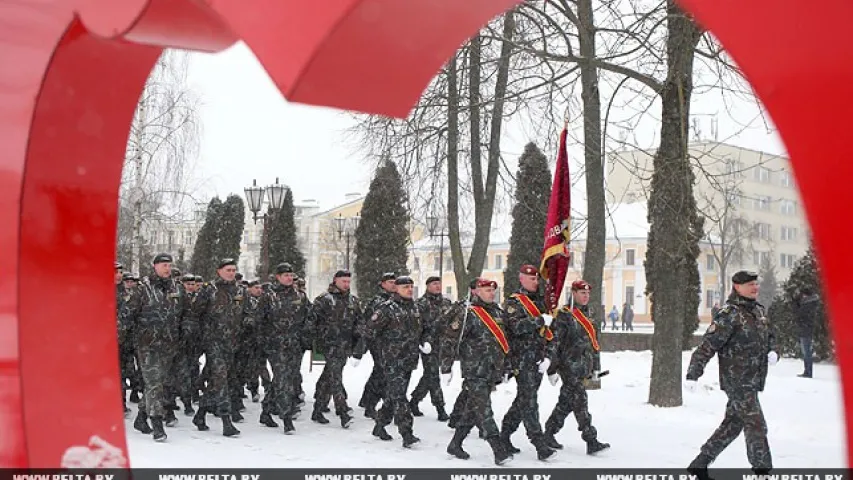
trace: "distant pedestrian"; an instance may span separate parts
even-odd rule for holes
[[[616,306],[614,305],[608,316],[610,320],[612,325],[612,329],[615,331],[617,328],[616,326],[618,321],[620,317],[619,312]],[[603,325],[606,325],[606,321],[605,321]],[[604,330],[604,328],[601,329]]]
[[[806,287],[801,290],[801,294],[795,314],[797,331],[800,341],[804,364],[804,369],[803,373],[797,376],[804,378],[812,378],[813,372],[813,333],[819,305],[819,297],[811,288]]]
[[[622,322],[621,326],[623,331],[633,331],[633,319],[634,315],[633,308],[631,304],[626,302],[623,307],[622,316]],[[615,328],[615,321],[614,323],[614,330]]]

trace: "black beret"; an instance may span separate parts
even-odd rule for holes
[[[441,280],[438,276],[431,276],[429,277],[428,277],[425,284],[428,285],[431,283],[438,281],[442,281]]]
[[[261,285],[259,280],[251,280],[253,281],[249,281],[247,285],[249,287],[259,286]]]
[[[394,280],[397,278],[395,273],[391,272],[387,272],[383,274],[381,278],[381,282],[389,281],[390,280]]]
[[[478,278],[473,278],[469,283],[469,289],[474,289],[478,288]]]
[[[242,273],[236,273],[235,278],[238,281],[243,280],[244,276],[243,277]]]
[[[303,278],[298,278],[296,281],[297,284],[300,285],[305,285],[306,283],[305,279]]]
[[[195,282],[197,277],[191,274],[186,274],[181,277],[182,282]]]
[[[124,269],[123,265],[119,262],[115,261],[117,262],[114,262],[114,269],[118,270],[122,270]]]
[[[129,272],[126,272],[122,274],[122,279],[123,281],[130,280],[134,280],[134,276],[133,273]]]
[[[203,277],[199,275],[196,275],[194,278],[196,282],[203,282]]]
[[[173,268],[172,271],[172,276],[173,278],[177,278],[182,276],[182,271],[176,268]]]
[[[334,275],[334,279],[345,277],[351,277],[351,273],[347,270],[338,270]]]
[[[395,279],[395,285],[412,285],[415,283],[414,282],[412,278],[408,276],[400,276]]]
[[[758,280],[759,275],[752,271],[747,271],[743,270],[735,273],[732,277],[732,283],[737,285],[740,284],[745,284],[754,281]]]
[[[173,259],[171,255],[167,253],[159,253],[153,258],[152,263],[153,264],[164,263],[172,263]]]
[[[237,266],[237,263],[235,259],[231,258],[225,258],[220,261],[218,265],[217,269],[221,269],[227,266]]]
[[[294,273],[292,265],[289,263],[285,262],[277,265],[275,269],[275,273],[278,275],[286,273]]]

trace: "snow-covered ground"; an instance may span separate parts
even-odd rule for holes
[[[428,399],[420,405],[426,415],[415,419],[415,433],[422,440],[415,450],[404,450],[395,427],[387,429],[395,437],[393,442],[383,442],[370,435],[373,424],[356,406],[372,364],[367,356],[358,368],[347,366],[343,374],[356,419],[348,431],[342,429],[333,414],[327,426],[310,422],[313,388],[323,366],[317,366],[309,374],[307,356],[303,370],[308,403],[296,423],[297,434],[287,437],[281,430],[264,427],[258,423],[260,405],[247,402],[246,421],[237,425],[243,434],[237,438],[223,438],[219,420],[208,415],[211,431],[199,433],[180,411],[178,427],[167,428],[168,442],[160,444],[132,429],[132,417],[126,421],[131,461],[137,467],[260,467],[317,468],[341,467],[408,468],[478,468],[494,466],[489,446],[473,432],[464,445],[472,457],[469,461],[454,460],[444,452],[453,432],[443,423],[438,422]],[[722,419],[726,398],[719,389],[716,360],[711,361],[698,391],[685,390],[683,407],[667,409],[647,405],[651,352],[603,353],[602,365],[612,373],[603,379],[603,389],[589,392],[590,411],[602,441],[611,443],[611,449],[594,457],[587,456],[572,416],[557,437],[566,447],[547,463],[554,467],[685,467]],[[846,468],[840,381],[836,366],[816,364],[814,380],[795,377],[802,369],[801,361],[783,358],[771,371],[762,400],[775,467]],[[523,451],[509,464],[513,467],[542,467],[524,433],[523,425],[512,440]],[[716,462],[714,467],[748,467],[742,435]],[[492,393],[493,406],[498,423],[512,401],[516,386],[513,381]],[[543,424],[557,400],[558,389],[545,381],[540,390],[540,418]],[[460,389],[458,371],[452,384],[444,390],[449,408]],[[420,370],[413,375],[412,389],[420,377]],[[690,354],[684,354],[685,370]]]

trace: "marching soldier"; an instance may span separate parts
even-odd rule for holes
[[[545,349],[548,342],[553,340],[553,334],[550,329],[552,318],[546,311],[544,301],[538,294],[539,286],[538,269],[532,265],[523,265],[519,272],[520,289],[506,300],[507,330],[510,347],[510,357],[517,385],[516,397],[502,420],[501,437],[508,449],[513,453],[520,453],[520,449],[512,445],[510,438],[523,421],[528,438],[535,447],[539,460],[546,460],[556,452],[546,444],[539,418],[539,408],[537,396],[543,375],[548,369],[549,361],[545,360]]]
[[[241,432],[232,424],[232,416],[235,410],[234,385],[236,381],[235,356],[238,333],[243,315],[243,304],[246,293],[244,287],[236,282],[237,265],[235,260],[228,258],[220,261],[217,270],[217,278],[212,282],[205,285],[199,294],[203,345],[208,373],[207,384],[193,422],[200,431],[210,430],[206,423],[206,413],[217,413],[223,424],[223,435],[227,437],[237,436]]]
[[[381,354],[382,350],[382,345],[377,345],[372,341],[367,341],[366,348],[370,352],[374,362],[373,368],[364,388],[363,394],[359,402],[359,407],[365,408],[365,416],[372,419],[375,414],[377,405],[382,398],[385,390],[385,383],[383,374]],[[370,300],[363,313],[363,320],[370,319],[378,307],[391,299],[396,289],[395,285],[396,273],[390,272],[382,275],[380,283],[380,292]],[[363,336],[365,325],[359,325],[359,334]]]
[[[556,441],[555,435],[563,426],[568,415],[573,412],[582,438],[587,443],[587,454],[591,455],[610,447],[607,443],[598,442],[597,431],[592,424],[588,406],[588,397],[583,384],[584,379],[597,379],[599,373],[596,358],[600,350],[594,324],[589,318],[589,302],[591,286],[582,279],[571,283],[571,304],[560,309],[557,317],[552,325],[554,338],[547,346],[547,366],[549,373],[549,381],[555,385],[559,379],[563,382],[557,403],[545,426],[545,439],[548,446],[554,449],[563,449],[562,445]]]
[[[191,417],[195,412],[192,403],[198,395],[198,389],[194,386],[199,374],[200,363],[199,359],[202,353],[202,344],[200,323],[200,315],[198,297],[198,291],[201,286],[197,276],[190,274],[185,274],[182,279],[185,292],[183,313],[181,321],[181,354],[179,358],[180,365],[179,374],[179,392],[185,407],[184,414]]]
[[[437,347],[429,353],[421,353],[421,359],[423,367],[423,371],[421,379],[411,394],[410,406],[413,416],[423,416],[417,405],[429,394],[433,405],[438,415],[438,420],[443,422],[450,419],[445,410],[445,404],[441,388],[439,374],[439,359],[438,344],[434,342]],[[442,313],[451,306],[451,301],[442,295],[442,283],[439,277],[434,276],[428,278],[426,282],[426,292],[418,301],[425,313],[424,321],[428,324],[433,331],[433,338],[440,338],[443,330],[442,319]]]
[[[469,283],[469,291],[467,296],[460,299],[449,307],[444,313],[442,318],[443,326],[446,329],[453,317],[463,315],[477,295],[478,278],[474,278]],[[463,408],[467,400],[467,391],[463,389],[457,396],[452,410],[449,416],[448,426],[452,429],[456,429],[456,425],[462,413]],[[448,353],[441,351],[439,356],[444,357]],[[482,431],[480,431],[480,437],[483,438]],[[437,338],[444,338],[445,334]]]
[[[130,414],[131,410],[127,406],[126,401],[127,380],[129,380],[132,374],[134,361],[132,351],[129,344],[133,342],[128,341],[128,327],[126,322],[127,318],[125,311],[125,298],[126,290],[123,283],[123,265],[118,262],[114,262],[114,282],[116,286],[116,310],[117,332],[119,352],[120,378],[123,410],[126,417]]]
[[[461,364],[463,383],[462,390],[467,394],[453,438],[447,448],[448,453],[460,459],[471,458],[462,448],[462,443],[474,425],[479,425],[494,453],[494,462],[501,466],[513,457],[501,440],[491,405],[491,393],[495,385],[507,380],[509,344],[504,327],[505,314],[495,302],[497,283],[490,280],[478,279],[477,295],[471,299],[470,308],[455,311],[442,339],[440,372],[443,384],[448,385],[452,378],[452,365],[457,356]]]
[[[382,373],[386,386],[381,408],[375,415],[376,423],[372,434],[385,441],[393,439],[384,428],[394,420],[402,437],[404,448],[409,448],[420,441],[413,433],[413,417],[406,394],[413,370],[417,368],[419,350],[425,354],[431,354],[431,325],[424,321],[424,316],[421,305],[413,300],[413,281],[408,275],[395,278],[395,292],[390,299],[376,308],[370,319],[366,322],[365,335],[376,351],[381,351],[380,357]]]
[[[766,474],[773,466],[767,435],[767,426],[757,394],[764,389],[769,365],[775,365],[778,360],[774,331],[762,305],[757,302],[759,287],[757,273],[739,270],[732,278],[733,287],[725,305],[714,317],[704,336],[702,344],[693,352],[686,377],[688,381],[695,382],[702,376],[705,366],[716,353],[719,361],[719,379],[721,388],[728,397],[724,418],[720,426],[701,448],[699,455],[689,464],[688,471],[707,478],[707,468],[729,444],[743,432],[746,439],[747,458],[756,474]]]
[[[261,373],[260,360],[262,358],[260,340],[259,326],[262,322],[263,310],[262,296],[263,292],[260,281],[252,280],[247,283],[247,299],[245,303],[243,321],[238,342],[238,349],[236,357],[239,383],[238,392],[240,409],[245,410],[242,401],[245,386],[251,392],[251,399],[253,403],[259,402],[260,398],[258,391],[259,385],[259,377]]]
[[[325,364],[315,389],[315,402],[311,420],[325,425],[330,421],[325,418],[322,411],[329,403],[330,399],[334,400],[335,409],[343,428],[349,428],[352,422],[351,411],[347,404],[347,399],[342,380],[343,368],[347,362],[347,358],[352,356],[350,364],[357,367],[362,352],[356,351],[358,340],[357,328],[361,314],[357,297],[350,293],[351,273],[340,269],[334,276],[333,281],[326,293],[317,297],[314,303],[315,336],[319,347],[325,358]]]

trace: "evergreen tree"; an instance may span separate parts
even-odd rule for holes
[[[360,296],[369,297],[375,294],[383,272],[394,272],[398,275],[408,274],[406,262],[408,257],[407,247],[409,242],[407,197],[396,164],[386,160],[377,170],[363,204],[360,222],[355,233],[355,261],[354,265],[356,286]]]
[[[682,350],[689,350],[691,347],[690,340],[694,335],[700,323],[698,311],[701,304],[701,279],[698,266],[696,260],[700,253],[698,242],[690,242],[688,249],[688,262],[686,268],[687,280],[684,285],[685,293],[685,310],[684,320],[682,328]],[[694,229],[698,228],[700,233],[702,230],[702,220],[698,217],[694,219]],[[690,261],[694,263],[690,266]]]
[[[515,204],[512,211],[513,220],[510,241],[510,248],[504,273],[504,296],[508,297],[519,288],[518,273],[521,265],[532,264],[539,268],[544,240],[543,237],[551,191],[551,174],[546,157],[534,142],[527,144],[523,153],[520,157],[516,181]]]
[[[178,269],[184,274],[189,273],[189,264],[187,263],[185,254],[186,254],[185,248],[179,246],[177,256],[174,258],[173,267]]]
[[[231,258],[237,261],[240,255],[240,247],[244,231],[245,215],[245,209],[243,200],[240,196],[231,194],[227,197],[222,207],[222,213],[217,231],[217,240],[215,248],[215,260],[217,263],[223,259]]]
[[[770,259],[772,255],[766,255],[762,260],[759,271],[760,285],[758,300],[765,308],[769,310],[777,294],[778,287],[776,277],[775,265],[773,263]]]
[[[767,314],[774,327],[779,355],[801,357],[801,353],[795,319],[795,311],[799,304],[801,293],[808,288],[819,295],[820,303],[814,331],[813,346],[815,354],[822,360],[834,359],[835,350],[825,306],[825,300],[823,296],[819,270],[813,248],[810,248],[805,256],[800,259],[794,266],[790,276],[783,285],[781,290],[775,297]]]
[[[292,190],[288,189],[281,209],[273,215],[269,216],[272,220],[267,230],[269,237],[268,251],[269,257],[269,273],[274,273],[275,266],[283,262],[291,263],[295,273],[304,278],[306,260],[298,246]],[[260,279],[263,275],[262,266],[259,266],[257,274]]]
[[[205,221],[198,233],[190,262],[192,273],[203,276],[207,280],[211,279],[216,269],[216,247],[218,236],[218,231],[223,209],[223,204],[218,197],[214,197],[209,203],[206,213]]]

